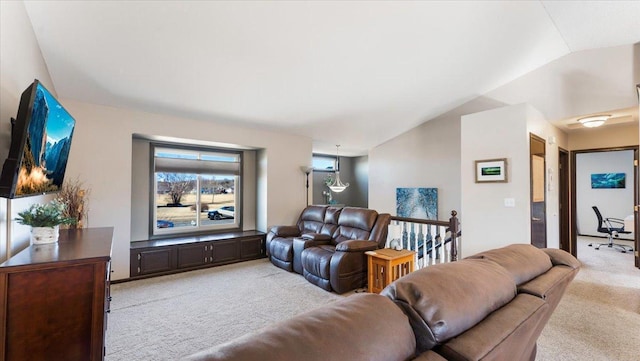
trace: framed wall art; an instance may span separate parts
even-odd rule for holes
[[[505,158],[498,159],[480,160],[475,161],[475,183],[498,183],[502,182],[504,183],[508,182],[507,169],[507,159]]]
[[[598,174],[591,174],[591,189],[605,189],[626,188],[626,173],[600,173]]]

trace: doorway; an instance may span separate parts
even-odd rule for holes
[[[583,174],[579,175],[577,170],[578,156],[587,154],[604,155],[608,153],[618,152],[633,153],[628,159],[631,164],[626,164],[625,166],[632,169],[625,172],[626,175],[625,186],[627,190],[631,191],[631,195],[622,197],[631,201],[635,201],[614,214],[605,210],[600,209],[604,217],[625,218],[632,214],[637,214],[634,208],[634,204],[637,204],[638,191],[637,193],[639,179],[638,172],[638,146],[628,146],[626,147],[603,148],[595,149],[579,150],[570,152],[570,168],[571,186],[570,198],[571,202],[570,215],[570,253],[577,257],[577,238],[579,234],[591,235],[592,231],[595,226],[585,229],[580,224],[578,206],[578,198],[584,201],[583,197],[580,193],[580,187],[585,188],[584,184],[580,186],[577,179],[580,177],[580,182],[590,181],[585,179],[588,175],[599,172],[588,172],[589,174]],[[635,230],[634,252],[636,267],[638,267],[638,236],[637,231],[638,225],[636,220],[635,225]],[[591,206],[600,206],[594,201],[588,204],[589,214],[585,217],[591,217],[590,222],[595,222],[596,216],[591,210]],[[608,201],[610,197],[609,190],[604,189],[597,192],[603,192],[596,198],[604,201]],[[582,219],[582,223],[586,222]]]
[[[531,244],[539,248],[547,248],[546,227],[546,156],[546,141],[540,137],[530,133],[530,186],[531,208],[530,212],[531,216]]]

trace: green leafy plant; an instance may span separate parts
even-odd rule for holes
[[[58,201],[54,200],[47,204],[33,204],[26,210],[18,213],[18,217],[14,219],[20,224],[27,225],[34,227],[52,227],[63,224],[75,224],[78,220],[75,218],[65,216],[65,210],[66,206]]]

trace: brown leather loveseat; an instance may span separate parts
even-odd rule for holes
[[[446,360],[535,360],[537,339],[568,286],[579,270],[580,262],[568,253],[555,249],[538,249],[530,245],[517,244],[475,255],[457,262],[430,266],[406,275],[388,286],[379,294],[356,294],[229,342],[198,353],[188,358],[193,361],[236,360],[290,361],[297,360],[315,361],[334,360],[365,361]]]
[[[342,293],[365,286],[367,277],[367,265],[365,252],[385,247],[390,214],[379,214],[374,210],[354,207],[308,206],[301,214],[296,226],[273,226],[267,235],[266,246],[269,258],[273,264],[288,271],[294,271],[302,275],[310,282],[328,291]]]

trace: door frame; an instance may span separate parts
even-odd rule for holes
[[[572,150],[570,153],[570,175],[571,179],[570,192],[571,205],[570,212],[570,228],[571,236],[570,253],[577,258],[577,219],[576,212],[577,204],[575,191],[576,187],[576,158],[577,154],[586,153],[592,153],[633,150],[634,152],[634,163],[638,165],[638,153],[639,145],[630,146],[603,148],[576,150]],[[638,220],[638,213],[636,210],[635,235],[635,249],[634,253],[636,257],[635,263],[636,267],[640,267],[638,263]],[[634,198],[637,205],[638,195],[638,187],[639,183],[638,174],[638,167],[634,166]]]
[[[529,167],[530,175],[530,221],[531,228],[530,233],[530,244],[536,245],[542,248],[546,248],[548,243],[547,226],[548,228],[547,209],[546,211],[547,203],[547,164],[546,155],[547,151],[546,149],[547,143],[545,139],[533,133],[529,133],[529,155],[530,169]],[[540,156],[543,162],[542,187],[543,202],[534,202],[534,166],[533,155]],[[541,235],[543,239],[539,240],[541,242],[534,242],[535,235],[534,224],[534,203],[543,203],[542,208],[542,218],[540,219],[543,223],[544,227],[544,231]],[[538,154],[532,153],[533,149],[532,148],[533,142],[539,142],[542,150],[542,155]]]
[[[571,252],[570,202],[570,179],[569,175],[570,171],[570,155],[568,150],[558,147],[558,173],[559,221],[559,248],[568,252]]]

